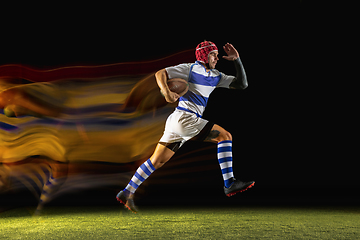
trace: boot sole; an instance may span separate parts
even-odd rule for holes
[[[137,212],[132,210],[126,203],[127,202],[125,202],[119,198],[117,197],[116,196],[117,201],[118,201],[124,205],[127,209],[136,214]]]
[[[254,181],[253,183],[244,189],[239,190],[225,195],[229,197],[230,197],[238,193],[244,192],[244,191],[248,190],[248,189],[253,187],[255,183]]]

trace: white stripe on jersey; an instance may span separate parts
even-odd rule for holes
[[[203,113],[205,111],[205,107],[198,105],[188,101],[179,101],[178,106],[181,107],[185,108],[193,112],[198,113]]]
[[[211,93],[215,88],[216,87],[200,85],[193,83],[189,82],[189,90],[198,95],[200,95],[209,98],[209,97]]]

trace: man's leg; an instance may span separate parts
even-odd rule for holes
[[[164,165],[173,156],[175,152],[174,152],[168,148],[161,144],[158,144],[152,156],[138,168],[136,172],[129,183],[125,189],[124,189],[129,196],[133,195],[142,182],[146,180],[154,171]]]
[[[210,132],[206,138],[205,137],[205,141],[211,142],[218,143],[222,141],[226,141],[227,140],[232,141],[232,136],[230,133],[220,126],[216,124],[214,124]]]
[[[164,165],[168,161],[169,161],[175,152],[163,145],[159,143],[156,148],[152,156],[137,169],[126,188],[119,192],[117,196],[118,201],[122,203],[130,210],[137,213],[137,210],[133,201],[133,196],[138,187],[157,169]]]
[[[156,148],[153,154],[150,158],[151,161],[155,168],[157,169],[163,166],[166,162],[170,160],[173,155],[174,155],[176,150],[172,150],[166,146],[160,143],[159,143]]]
[[[234,178],[232,166],[232,135],[223,128],[216,124],[215,123],[209,134],[205,140],[206,141],[214,142],[217,143],[217,149],[218,155],[217,153],[219,164],[221,169],[225,187],[228,188],[230,187],[234,180]]]
[[[216,124],[215,123],[210,132],[204,141],[208,141],[217,143],[217,149],[218,155],[217,153],[219,164],[221,169],[224,182],[224,191],[227,196],[231,196],[236,194],[236,193],[244,191],[253,186],[256,183],[253,181],[247,182],[243,182],[235,179],[234,177],[232,165],[233,165],[232,156],[232,135],[223,128]]]

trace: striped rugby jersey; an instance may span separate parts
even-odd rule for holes
[[[185,64],[180,64],[176,66],[165,68],[167,72],[169,79],[176,78],[181,78],[187,81],[189,85],[189,89],[187,93],[181,97],[180,97],[177,109],[183,110],[189,112],[196,114],[198,117],[202,117],[204,111],[211,93],[215,88],[220,87],[229,88],[229,86],[235,77],[226,75],[222,73],[215,69],[213,69],[207,72],[204,66],[197,61],[193,64],[189,63]]]

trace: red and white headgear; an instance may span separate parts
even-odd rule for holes
[[[210,53],[214,51],[218,51],[218,49],[214,43],[210,41],[204,41],[197,45],[195,53],[197,61],[204,62],[204,63],[208,63],[208,57]]]

